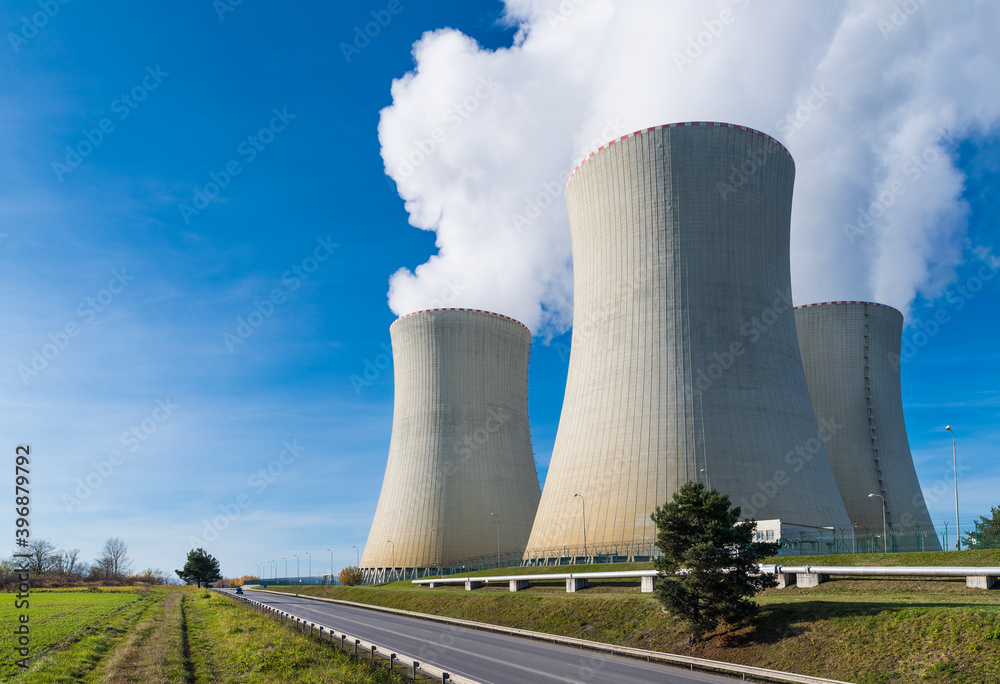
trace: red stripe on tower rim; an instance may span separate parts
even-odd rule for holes
[[[689,121],[690,122],[675,122],[638,130],[631,134],[626,134],[599,147],[596,151],[592,152],[573,169],[566,184],[567,187],[578,170],[588,161],[597,154],[617,142],[632,137],[660,129],[694,126],[702,126],[725,127],[756,134],[765,138],[780,148],[794,162],[788,149],[777,139],[767,134],[747,126],[723,122]]]
[[[486,310],[455,307],[457,308],[439,308],[418,310],[400,316],[390,324],[390,328],[397,323],[405,318],[421,314],[445,311],[462,311],[472,313],[477,313],[499,317],[509,320],[519,325],[531,334],[530,329],[520,321],[511,317]]]

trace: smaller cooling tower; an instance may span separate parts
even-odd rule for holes
[[[825,446],[845,506],[858,534],[881,533],[883,524],[882,497],[885,501],[886,521],[897,540],[909,547],[940,551],[940,545],[928,513],[915,471],[906,435],[901,396],[899,359],[903,321],[902,313],[889,306],[866,302],[829,302],[795,308],[795,323],[808,389],[817,418],[828,425]]]
[[[421,568],[429,568],[479,556],[496,557],[499,541],[501,553],[525,548],[540,496],[530,437],[527,402],[527,382],[531,335],[525,325],[505,316],[478,310],[435,309],[402,316],[390,326],[395,378],[394,413],[390,447],[382,490],[361,564],[368,578],[408,576]]]

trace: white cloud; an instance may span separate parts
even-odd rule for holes
[[[691,120],[728,121],[752,126],[778,137],[789,146],[797,165],[792,244],[792,274],[796,303],[837,299],[875,299],[907,311],[917,293],[934,296],[951,280],[961,259],[967,209],[960,199],[964,179],[944,149],[951,138],[987,132],[1000,118],[1000,62],[994,34],[998,8],[984,3],[949,5],[924,2],[756,3],[740,0],[680,5],[652,0],[508,0],[505,20],[519,28],[511,48],[489,51],[450,28],[426,34],[414,46],[415,69],[392,84],[393,104],[382,111],[379,133],[387,173],[395,180],[413,225],[436,233],[439,253],[412,271],[401,269],[390,279],[389,306],[398,314],[437,305],[481,307],[514,316],[540,335],[566,330],[572,321],[571,248],[561,185],[583,154],[610,138],[655,124]]]

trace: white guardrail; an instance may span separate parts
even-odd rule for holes
[[[283,611],[243,595],[232,594],[219,591],[224,595],[247,603],[263,611],[292,622],[299,628],[309,627],[310,635],[318,628],[318,638],[322,642],[324,629],[328,632],[330,643],[336,643],[338,631],[341,649],[346,650],[353,645],[356,654],[362,652],[371,654],[373,659],[376,654],[389,659],[390,663],[399,662],[412,670],[414,678],[418,672],[438,678],[445,682],[452,682],[456,684],[484,684],[476,680],[451,673],[431,664],[421,663],[411,656],[387,648],[379,644],[359,638],[329,626],[306,620],[287,611]],[[272,592],[268,590],[259,590],[287,596],[286,592]]]
[[[790,682],[796,684],[853,684],[848,682],[705,659],[617,645],[477,622],[347,601],[261,589],[254,590],[284,596],[292,595],[301,598],[361,608],[486,631],[576,647],[599,652],[636,658],[648,661],[655,660],[685,666],[690,670],[695,669],[741,675],[744,680],[749,676],[780,682]],[[472,682],[468,679],[458,679],[453,675],[449,681]],[[422,672],[429,666],[419,665]]]
[[[813,587],[829,579],[829,575],[884,577],[966,577],[968,588],[992,589],[1000,585],[1000,567],[947,566],[804,566],[758,565],[759,571],[764,574],[773,574],[779,577],[779,588],[793,583],[800,587]],[[572,592],[586,587],[589,579],[641,578],[643,592],[652,592],[658,572],[654,570],[629,571],[483,576],[450,576],[427,579],[412,580],[412,584],[427,585],[432,588],[442,584],[464,584],[467,590],[477,589],[491,582],[509,582],[511,593],[525,589],[531,581],[552,581],[565,580],[567,592]]]

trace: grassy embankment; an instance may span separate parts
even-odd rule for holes
[[[6,629],[0,638],[0,647],[5,656],[0,671],[1,681],[143,683],[226,683],[341,682],[383,684],[391,681],[387,674],[363,662],[354,662],[330,647],[218,594],[190,587],[154,587],[148,590],[32,592],[30,618],[32,645],[31,670],[23,671],[13,663],[11,634]],[[17,614],[12,599],[0,602],[0,622],[13,626]]]
[[[676,620],[665,614],[653,596],[640,593],[637,580],[597,582],[582,592],[566,594],[563,581],[535,584],[520,593],[509,593],[506,582],[467,593],[460,585],[432,590],[403,581],[375,587],[311,587],[290,589],[301,593],[460,618],[604,642],[709,658],[868,684],[915,682],[971,684],[1000,680],[1000,592],[966,588],[964,578],[896,580],[837,578],[814,589],[769,589],[757,598],[762,608],[757,625],[737,630],[720,629],[692,648],[686,646],[687,633]],[[1000,566],[1000,550],[959,552],[783,557],[775,561],[788,565],[951,565]],[[501,570],[503,574],[532,574],[649,568],[651,564],[513,568]],[[475,575],[498,574],[490,570]]]

